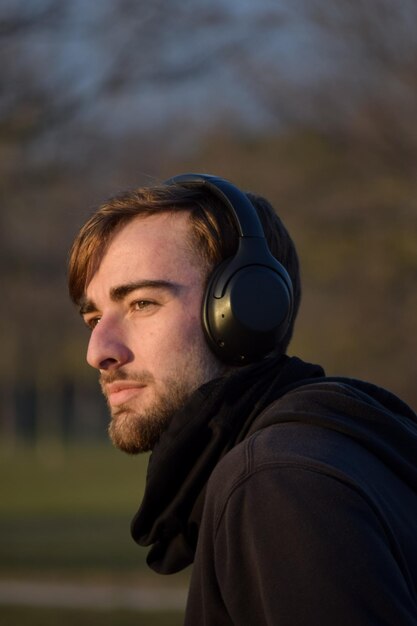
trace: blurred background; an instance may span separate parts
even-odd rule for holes
[[[417,216],[417,6],[416,0],[337,0],[113,0],[2,0],[0,7],[0,239],[2,299],[0,309],[0,456],[0,620],[9,624],[180,625],[189,573],[160,578],[145,568],[145,553],[129,539],[129,522],[141,500],[147,458],[129,458],[111,449],[106,437],[107,417],[94,374],[86,365],[84,355],[88,336],[68,298],[66,288],[66,255],[74,235],[98,203],[122,189],[148,184],[188,170],[215,173],[270,199],[294,237],[301,259],[304,286],[303,303],[290,353],[323,365],[329,374],[360,377],[388,387],[416,408]]]

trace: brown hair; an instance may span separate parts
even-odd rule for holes
[[[134,218],[164,212],[189,211],[191,233],[190,244],[195,254],[199,256],[207,279],[213,268],[223,260],[233,255],[238,246],[238,236],[232,218],[220,200],[207,190],[161,185],[162,186],[144,187],[122,193],[110,199],[99,207],[81,229],[72,246],[70,253],[68,273],[68,281],[70,296],[74,303],[79,305],[91,278],[97,270],[111,240],[115,234]],[[248,193],[247,195],[256,209],[263,227],[268,244],[272,253],[288,272],[293,283],[294,297],[293,318],[288,331],[278,349],[284,353],[292,335],[294,323],[299,307],[301,292],[298,256],[294,245],[285,227],[269,202],[263,197]]]

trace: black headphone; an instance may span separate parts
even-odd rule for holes
[[[209,346],[221,360],[229,364],[244,365],[260,359],[275,350],[287,331],[291,321],[293,305],[293,289],[289,274],[270,252],[261,223],[256,210],[245,193],[229,182],[219,177],[201,174],[184,174],[166,180],[165,185],[179,185],[184,187],[205,189],[219,198],[234,220],[239,238],[238,248],[234,256],[225,260],[216,267],[209,279],[203,302],[202,322]]]

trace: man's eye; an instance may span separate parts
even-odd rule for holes
[[[156,302],[147,300],[141,299],[143,300],[138,300],[133,302],[131,307],[135,310],[137,310],[141,311],[146,309],[156,304],[154,303]]]
[[[84,320],[87,326],[90,330],[93,330],[101,320],[101,317],[93,317],[95,318],[86,319]]]

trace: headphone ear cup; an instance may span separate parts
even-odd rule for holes
[[[285,268],[278,262],[269,249],[264,230],[256,208],[247,195],[228,181],[217,177],[203,174],[183,174],[170,179],[165,184],[201,189],[208,192],[219,198],[235,224],[238,243],[235,255],[220,264],[209,279],[203,302],[203,326],[209,346],[224,362],[231,364],[245,364],[257,360],[278,349],[280,340],[285,336],[292,318],[293,304],[293,291],[291,279]]]
[[[203,308],[203,324],[207,338],[212,349],[222,361],[231,364],[245,364],[261,358],[274,350],[287,331],[291,314],[292,302],[291,287],[287,281],[285,270],[276,261],[276,267],[271,267],[253,264],[242,267],[236,270],[229,261],[224,261],[214,272],[207,287]],[[218,284],[225,285],[219,294]]]

